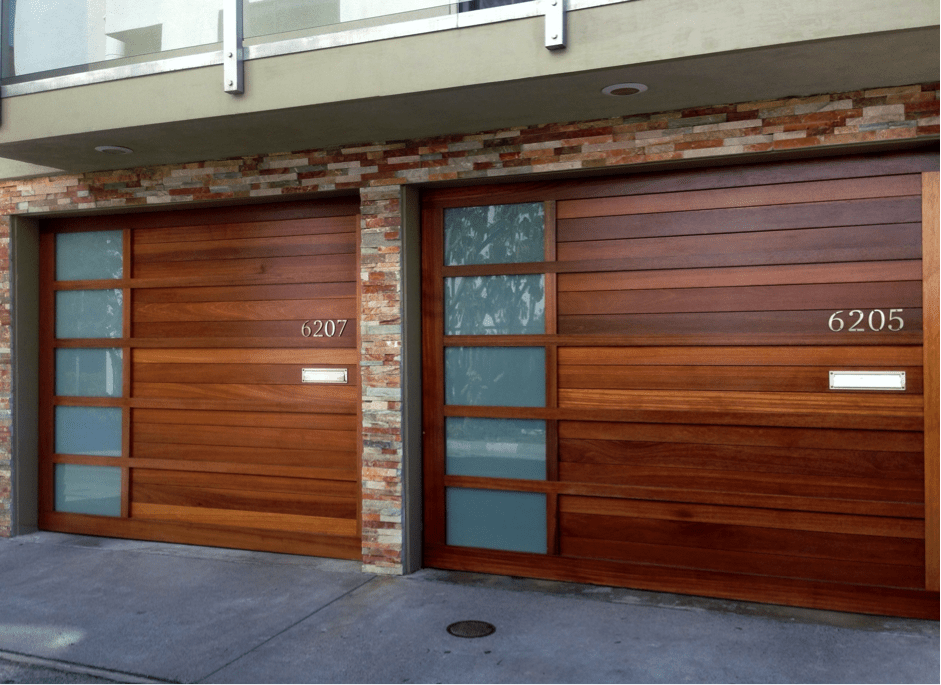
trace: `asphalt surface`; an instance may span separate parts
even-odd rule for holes
[[[356,563],[315,558],[45,533],[0,540],[0,683],[153,682],[221,683],[356,682],[366,683],[665,682],[877,682],[918,683],[939,681],[939,622],[865,616],[573,584],[430,570],[403,577],[364,575]],[[455,637],[446,627],[464,619],[490,622],[496,631],[479,638]]]

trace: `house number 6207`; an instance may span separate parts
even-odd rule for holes
[[[317,338],[324,337],[332,338],[341,336],[349,320],[331,320],[308,320],[304,321],[301,327],[301,333],[303,337],[313,337]]]

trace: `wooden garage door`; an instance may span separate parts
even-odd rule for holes
[[[360,559],[360,542],[357,203],[339,202],[101,217],[47,222],[42,233],[41,526],[51,530]]]
[[[611,180],[438,191],[426,197],[423,223],[426,564],[439,567],[540,577],[863,612],[937,617],[937,512],[929,521],[929,546],[926,551],[922,244],[937,231],[922,231],[924,173],[939,168],[936,154],[904,153],[641,175]],[[928,407],[937,440],[936,384]],[[926,488],[937,511],[937,475]],[[937,377],[937,348],[928,369]]]

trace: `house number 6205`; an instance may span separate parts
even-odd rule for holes
[[[885,329],[894,332],[902,330],[904,326],[904,321],[901,315],[904,309],[889,309],[887,315],[882,309],[875,309],[868,312],[868,317],[866,311],[856,309],[850,311],[846,314],[841,310],[835,312],[830,316],[828,324],[831,331],[838,332],[845,329],[849,332],[881,331]]]
[[[341,336],[349,320],[331,320],[308,320],[304,321],[301,327],[301,333],[303,337],[327,337],[329,338]]]

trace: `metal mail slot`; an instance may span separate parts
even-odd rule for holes
[[[302,368],[302,383],[344,384],[348,383],[348,371],[344,368]]]
[[[830,371],[830,390],[881,390],[904,391],[906,387],[906,372],[902,371]]]

